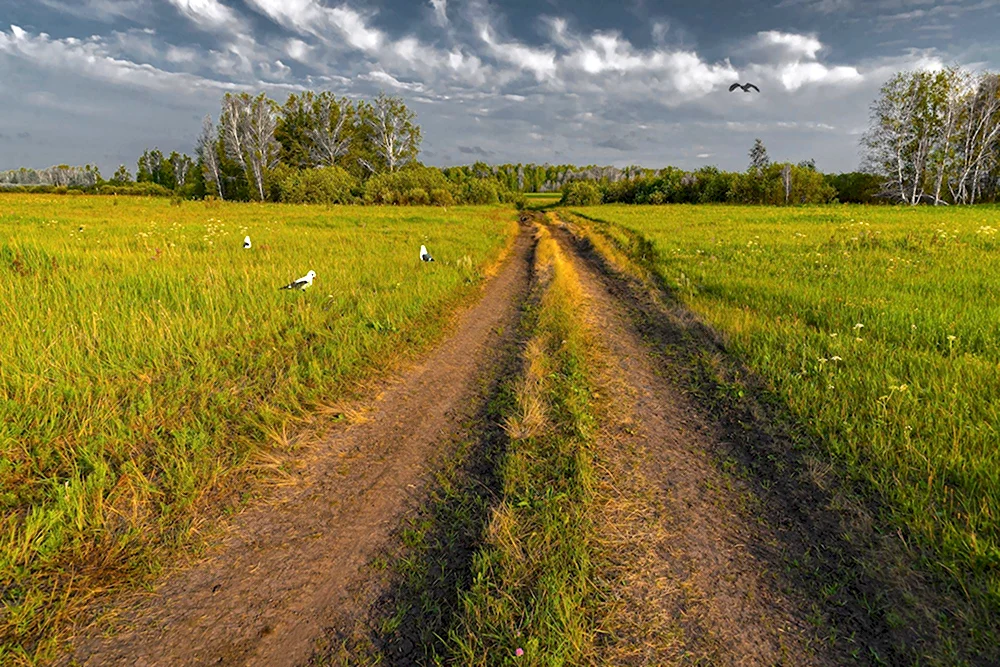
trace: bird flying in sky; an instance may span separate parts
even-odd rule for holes
[[[313,280],[316,275],[315,271],[310,270],[306,275],[280,288],[281,289],[298,289],[303,291],[312,285]]]
[[[420,251],[420,259],[425,262],[435,261],[433,257],[429,254],[425,246],[421,244]]]
[[[249,236],[248,235],[244,237],[243,248],[247,249],[251,248],[251,241]]]
[[[741,88],[745,92],[749,92],[750,88],[755,89],[758,93],[760,92],[759,88],[755,85],[749,82],[745,84],[734,83],[729,87],[729,91],[732,92],[737,88]]]

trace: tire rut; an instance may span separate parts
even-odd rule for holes
[[[111,621],[115,634],[102,633],[96,624],[80,630],[68,661],[83,665],[226,664],[293,665],[307,663],[330,620],[363,613],[365,602],[353,594],[365,565],[390,537],[407,510],[419,502],[436,452],[456,439],[478,408],[476,398],[487,374],[499,368],[493,357],[508,348],[518,329],[519,304],[529,288],[532,241],[523,224],[512,252],[496,276],[487,283],[480,301],[460,316],[453,332],[428,356],[386,387],[360,423],[336,429],[309,459],[309,469],[297,485],[279,491],[273,501],[249,509],[234,520],[226,538],[199,563],[166,576],[151,594],[116,610]]]

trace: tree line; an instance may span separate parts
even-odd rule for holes
[[[400,97],[382,93],[372,100],[352,100],[326,91],[293,93],[282,104],[263,95],[226,93],[216,120],[207,115],[192,155],[149,149],[139,157],[134,178],[124,164],[106,181],[95,167],[59,165],[43,170],[21,169],[0,173],[0,185],[117,194],[171,195],[181,198],[215,197],[223,200],[337,204],[482,203],[518,200],[522,192],[562,191],[567,201],[639,203],[733,203],[783,205],[831,202],[967,204],[996,201],[1000,188],[1000,75],[951,68],[936,72],[902,72],[889,79],[872,105],[870,125],[862,140],[862,170],[839,174],[820,174],[813,161],[772,163],[759,138],[751,149],[747,171],[730,173],[710,166],[696,169],[521,164],[488,165],[484,162],[439,169],[422,165],[418,160],[422,134],[415,115]]]

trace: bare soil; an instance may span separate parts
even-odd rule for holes
[[[692,370],[683,366],[691,359],[674,351],[685,346],[719,356],[722,344],[704,331],[692,334],[693,319],[688,312],[671,312],[649,294],[647,286],[617,273],[570,225],[559,225],[554,234],[576,266],[586,295],[586,310],[604,357],[600,381],[607,418],[598,440],[598,452],[608,462],[603,481],[605,489],[606,549],[613,565],[605,575],[607,594],[616,609],[602,629],[608,664],[815,665],[894,662],[886,625],[858,602],[867,593],[874,604],[876,587],[860,589],[859,573],[846,571],[852,563],[835,516],[826,510],[828,498],[786,460],[792,445],[772,436],[766,409],[754,414],[724,415],[701,397],[704,387],[690,381]]]
[[[223,541],[199,562],[168,575],[148,594],[120,601],[98,619],[79,629],[69,661],[81,664],[176,665],[226,664],[293,665],[306,663],[331,624],[366,613],[373,601],[358,595],[365,565],[386,544],[406,513],[420,503],[437,454],[457,440],[478,411],[484,376],[497,371],[496,357],[516,335],[520,302],[529,285],[532,238],[522,230],[506,263],[486,285],[480,302],[461,315],[451,334],[433,353],[388,385],[373,404],[348,407],[351,424],[336,429],[322,445],[311,452],[296,483],[280,489],[271,501],[252,507],[234,519]]]

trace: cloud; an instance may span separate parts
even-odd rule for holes
[[[148,14],[150,8],[148,0],[39,0],[40,4],[63,13],[80,18],[111,23],[120,17],[136,19]]]
[[[458,145],[456,150],[465,155],[470,155],[479,156],[485,158],[491,158],[495,153],[478,146],[472,146]]]
[[[757,77],[779,82],[786,91],[793,92],[809,84],[835,84],[859,82],[864,78],[855,66],[829,66],[818,61],[817,56],[825,47],[816,35],[789,33],[771,30],[758,32],[743,51],[755,60],[747,68]]]
[[[595,144],[597,146],[624,152],[633,151],[638,147],[634,140],[635,136],[634,131],[627,137],[612,136]]]
[[[239,33],[245,29],[244,22],[234,11],[216,0],[167,0],[169,4],[173,6],[199,28],[216,31]]]
[[[482,23],[478,30],[479,37],[488,47],[494,57],[500,61],[512,65],[521,71],[530,72],[539,81],[554,80],[557,70],[556,55],[553,50],[530,47],[514,41],[500,41],[496,38],[488,25]]]
[[[448,25],[447,8],[447,0],[430,0],[430,3],[433,9],[435,18],[438,25],[443,26]]]
[[[75,38],[53,39],[47,33],[30,34],[19,26],[12,25],[9,32],[0,31],[0,53],[25,61],[49,70],[64,72],[111,84],[174,94],[187,94],[198,91],[214,91],[218,93],[243,89],[261,82],[253,81],[242,83],[207,78],[184,72],[172,72],[151,65],[113,56],[106,41],[96,36],[82,40]],[[175,57],[184,57],[181,50],[174,53]]]
[[[331,8],[320,4],[314,0],[247,0],[247,3],[278,24],[306,35],[310,35],[328,43],[331,41],[329,34],[331,28],[336,32],[352,47],[367,52],[377,51],[385,40],[385,36],[380,30],[369,27],[361,14],[346,5]]]
[[[394,88],[410,91],[421,92],[425,89],[424,85],[420,83],[408,83],[400,81],[390,74],[380,70],[376,70],[358,76],[359,79],[371,81],[380,84],[388,85]]]
[[[777,51],[779,56],[788,59],[800,59],[804,58],[812,60],[816,58],[818,51],[824,47],[815,35],[804,35],[771,30],[759,32],[757,38],[759,44],[767,50]]]

